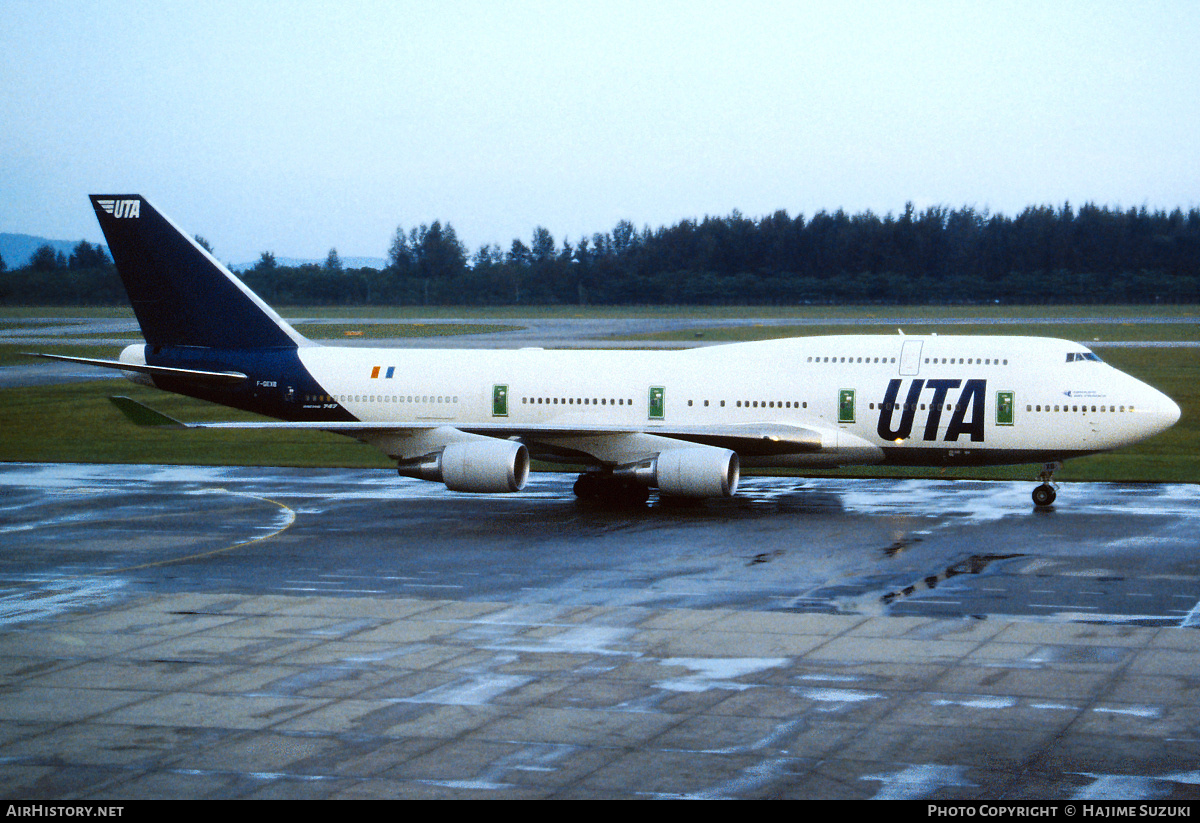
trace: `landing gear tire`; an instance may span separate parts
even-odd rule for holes
[[[602,481],[598,473],[593,472],[589,472],[580,475],[573,486],[573,492],[578,498],[585,499],[593,498],[599,496],[601,492]]]
[[[1061,462],[1049,462],[1044,465],[1039,477],[1042,482],[1040,486],[1036,487],[1032,494],[1033,501],[1036,507],[1043,508],[1051,506],[1056,498],[1056,492],[1052,482],[1054,473],[1063,466]]]
[[[649,497],[649,490],[646,486],[602,472],[593,471],[581,474],[574,484],[574,493],[582,501],[596,502],[611,505],[628,505],[635,506],[645,504]]]
[[[1036,507],[1043,508],[1052,505],[1056,498],[1056,492],[1052,486],[1047,483],[1035,488],[1032,494],[1032,499]]]

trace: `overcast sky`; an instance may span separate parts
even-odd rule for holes
[[[706,215],[875,211],[900,213],[908,201],[1015,214],[1028,205],[1072,202],[1169,209],[1200,207],[1200,2],[776,2],[338,2],[2,0],[0,12],[0,231],[100,241],[87,193],[141,193],[189,232],[205,235],[223,261],[253,261],[266,249],[288,257],[384,256],[394,230],[439,220],[452,223],[470,252],[487,242],[507,247],[541,224],[560,242],[611,229],[622,218],[652,228]]]

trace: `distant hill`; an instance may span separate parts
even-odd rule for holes
[[[388,262],[383,258],[371,257],[340,257],[343,269],[371,268],[379,270],[386,268]],[[283,267],[297,267],[307,264],[324,265],[326,259],[305,259],[281,257],[276,257],[276,265]],[[229,267],[234,271],[240,273],[252,268],[256,265],[258,261],[234,264]]]
[[[8,233],[0,233],[0,256],[9,270],[23,267],[28,264],[30,259],[36,250],[43,245],[49,244],[56,252],[61,251],[65,257],[69,257],[79,240],[54,240],[46,238],[22,234]]]
[[[48,244],[57,252],[61,251],[65,257],[69,257],[79,240],[56,240],[30,235],[11,233],[0,233],[0,256],[9,270],[25,267],[36,250],[43,245]],[[345,257],[340,259],[345,269],[366,268],[382,269],[386,267],[385,258],[369,257]],[[306,259],[279,257],[275,259],[280,266],[295,267],[306,264],[324,265],[325,259]],[[230,267],[236,272],[242,272],[253,267],[258,261],[247,263],[234,264]],[[105,251],[111,259],[111,254],[104,245]]]

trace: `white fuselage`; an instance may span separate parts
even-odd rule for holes
[[[885,336],[847,335],[774,340],[677,351],[579,350],[421,350],[318,347],[300,348],[300,360],[330,395],[302,399],[308,404],[337,403],[360,421],[413,423],[459,429],[506,424],[515,430],[546,430],[545,443],[594,456],[601,464],[619,464],[664,446],[652,435],[719,427],[796,426],[820,433],[823,447],[815,452],[743,457],[743,465],[786,466],[892,462],[925,465],[1035,462],[1118,448],[1165,430],[1179,418],[1179,407],[1164,394],[1102,362],[1081,344],[1046,338],[991,336]],[[413,456],[429,446],[415,439],[410,447],[392,441],[385,449],[395,457]]]

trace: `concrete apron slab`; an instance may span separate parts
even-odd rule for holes
[[[1189,663],[1200,649],[1200,632],[1179,628],[610,607],[592,608],[425,599],[208,595],[189,593],[140,597],[11,626],[0,634],[4,681],[0,699],[0,793],[13,799],[260,798],[548,798],[552,797],[847,798],[1194,798],[1200,795],[1200,690]]]

